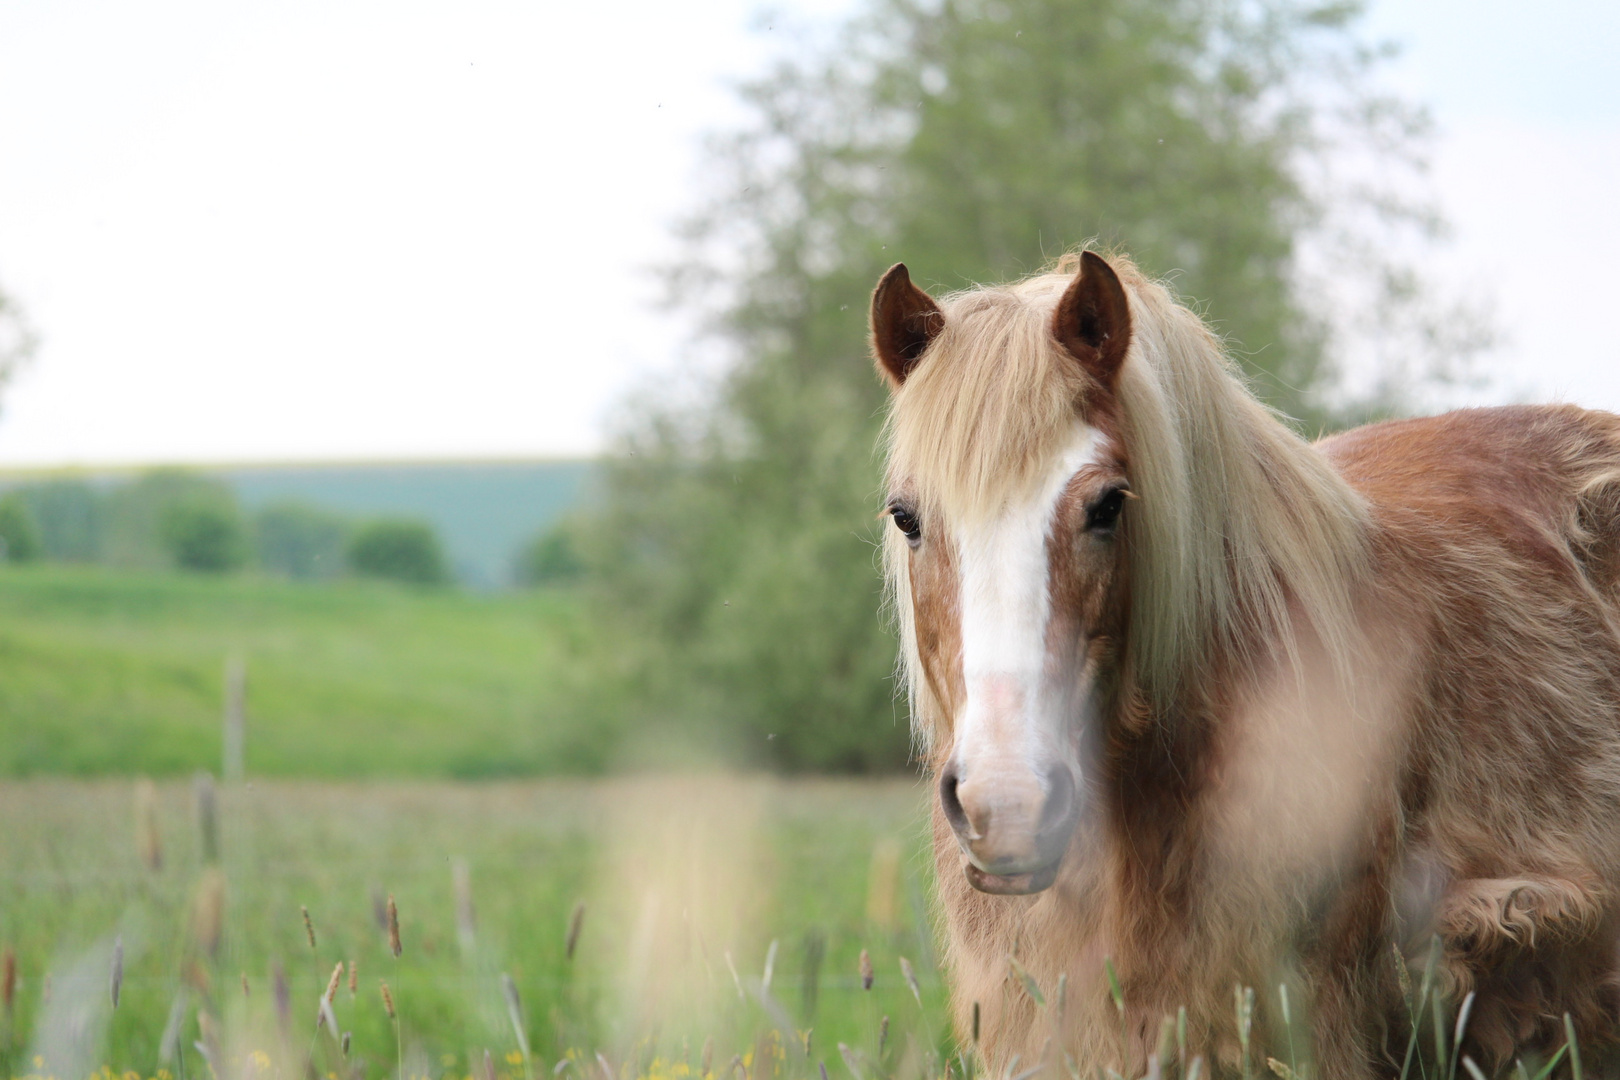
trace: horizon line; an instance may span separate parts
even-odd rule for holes
[[[327,458],[219,461],[210,462],[159,460],[146,462],[37,464],[23,465],[0,464],[0,478],[84,475],[133,474],[162,470],[182,470],[212,472],[225,472],[288,469],[332,469],[364,467],[481,466],[587,463],[603,459],[607,454],[567,454],[526,456],[512,455],[474,457]]]

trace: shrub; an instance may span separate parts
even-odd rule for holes
[[[33,560],[41,555],[41,543],[38,529],[32,513],[23,497],[18,493],[13,492],[0,499],[0,549],[0,556],[9,562],[24,562]]]
[[[192,499],[170,503],[162,509],[159,521],[160,540],[175,566],[185,570],[210,573],[222,573],[240,568],[246,562],[247,552],[246,534],[240,515],[232,504],[209,500]]]
[[[522,549],[517,560],[516,575],[520,585],[556,585],[572,583],[580,578],[584,571],[585,565],[577,549],[573,531],[566,526],[559,526],[537,536]]]
[[[415,584],[439,584],[449,579],[446,562],[439,539],[431,526],[423,522],[407,519],[379,519],[361,526],[351,538],[346,554],[350,569],[358,575]]]

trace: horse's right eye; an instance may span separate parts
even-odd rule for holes
[[[906,507],[899,505],[891,505],[890,512],[896,526],[905,536],[908,542],[914,546],[921,541],[921,527],[914,514]]]

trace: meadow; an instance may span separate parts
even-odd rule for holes
[[[0,566],[0,775],[178,775],[220,767],[225,665],[233,655],[245,662],[247,677],[246,769],[257,776],[343,777],[478,777],[595,771],[603,766],[612,746],[613,721],[591,707],[611,692],[612,680],[581,666],[588,635],[577,598],[563,591],[479,593],[361,581],[302,583],[245,575],[213,577],[53,564]]]
[[[319,783],[258,780],[216,790],[211,781],[10,780],[0,788],[0,949],[16,961],[0,1038],[0,1076],[88,1077],[99,1070],[161,1078],[315,1075],[516,1080],[570,1072],[594,1080],[638,1076],[820,1074],[819,1066],[867,1080],[896,1071],[938,1075],[950,1046],[928,917],[922,791],[915,781],[793,781],[700,774],[693,777],[481,783]],[[317,1024],[328,979],[336,979],[329,1024]],[[388,901],[397,909],[399,957],[389,947]],[[872,989],[862,989],[862,949],[872,964]]]

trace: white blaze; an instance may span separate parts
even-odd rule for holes
[[[984,772],[1019,766],[1040,777],[1067,753],[1059,719],[1041,707],[1040,693],[1051,604],[1047,544],[1058,502],[1070,480],[1079,470],[1099,460],[1101,437],[1095,429],[1082,424],[1042,485],[1028,501],[1012,506],[993,520],[956,528],[955,537],[959,572],[962,666],[967,702],[957,721],[955,759],[964,778],[991,780]]]

